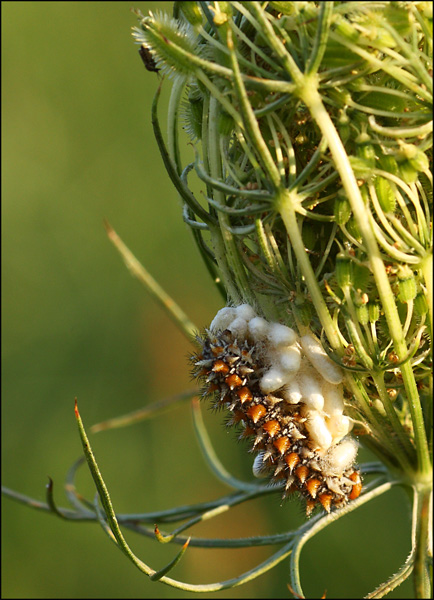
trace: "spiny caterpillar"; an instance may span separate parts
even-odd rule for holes
[[[212,398],[214,407],[226,407],[232,414],[230,425],[241,424],[243,430],[241,436],[253,439],[253,450],[258,452],[252,469],[256,477],[270,476],[272,482],[284,481],[284,497],[297,490],[306,501],[306,512],[308,517],[316,505],[321,505],[328,512],[334,507],[339,508],[360,495],[362,487],[360,473],[354,466],[358,444],[348,435],[352,428],[352,422],[344,413],[342,371],[328,356],[313,334],[299,336],[291,328],[276,322],[269,322],[257,315],[250,305],[244,304],[237,307],[225,307],[218,312],[204,336],[197,338],[202,349],[192,357],[194,376],[204,381],[203,395]]]

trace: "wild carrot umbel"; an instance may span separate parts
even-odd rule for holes
[[[202,382],[202,403],[194,390],[155,408],[190,397],[198,440],[212,471],[235,492],[219,500],[146,515],[117,517],[77,409],[76,415],[85,455],[104,508],[74,504],[76,513],[55,507],[49,488],[46,509],[69,519],[81,514],[99,521],[126,556],[150,578],[186,591],[209,592],[237,586],[258,576],[290,556],[291,589],[296,597],[304,597],[299,574],[300,552],[305,543],[322,529],[397,485],[406,490],[412,502],[412,550],[402,567],[367,597],[380,599],[412,575],[417,599],[431,596],[432,406],[432,6],[426,2],[174,2],[173,18],[165,14],[140,15],[133,33],[146,67],[158,86],[152,110],[154,132],[166,169],[182,201],[182,213],[206,266],[224,301],[206,331],[198,332],[183,311],[162,290],[107,224],[109,236],[134,276],[139,278],[196,346],[191,358],[192,374]],[[182,535],[188,528],[237,504],[267,494],[300,496],[309,518],[300,528],[283,534],[231,540],[205,540],[210,547],[236,547],[281,543],[281,548],[257,567],[232,579],[204,585],[183,583],[167,576],[189,546],[203,545],[203,539]],[[256,453],[253,474],[268,481],[240,481],[227,472],[214,453],[201,418],[200,403],[224,409],[229,420]],[[119,525],[183,546],[176,558],[158,572],[132,554]],[[157,111],[162,86],[172,85],[165,133]],[[182,521],[170,535],[139,524],[161,519]],[[179,130],[184,128],[192,144],[191,162],[182,163]],[[377,463],[357,464],[358,442],[379,457]],[[150,410],[99,426],[100,430],[149,416]],[[203,189],[201,196],[194,194],[193,176]]]
[[[425,3],[337,3],[177,2],[173,18],[158,14],[142,17],[133,37],[150,52],[161,73],[173,81],[168,118],[167,143],[163,141],[157,115],[158,92],[153,113],[155,133],[169,174],[182,198],[184,220],[190,227],[208,269],[224,293],[226,306],[199,341],[200,351],[193,357],[194,373],[205,380],[204,392],[218,406],[226,406],[258,452],[256,471],[268,473],[274,483],[283,481],[286,492],[296,489],[305,494],[308,513],[321,503],[326,510],[358,495],[360,480],[354,468],[348,417],[394,478],[414,488],[415,506],[428,504],[431,486],[430,429],[432,309],[431,127],[431,8]],[[416,594],[424,595],[427,519],[423,525],[415,520]],[[350,457],[336,479],[349,482],[346,493],[332,482],[324,464],[327,457],[347,446]],[[270,343],[269,321],[295,329],[294,340],[281,343],[287,366]],[[195,150],[194,162],[181,164],[177,132],[180,126],[189,134]],[[308,338],[316,339],[327,362],[322,375],[315,359],[302,344]],[[195,198],[186,180],[194,174],[204,183],[204,198]],[[344,389],[338,426],[328,398],[341,395]],[[340,374],[333,384],[325,374],[337,368]],[[253,313],[243,319],[247,306]],[[297,475],[296,463],[305,468]]]

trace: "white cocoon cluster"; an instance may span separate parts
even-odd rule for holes
[[[337,443],[350,432],[353,427],[353,423],[351,419],[345,415],[341,414],[338,414],[331,417],[325,419],[328,428],[333,438],[333,443]]]
[[[304,403],[309,410],[322,411],[324,406],[325,401],[322,393],[321,382],[311,370],[305,370],[299,374],[298,379],[303,400]]]
[[[342,465],[353,464],[357,451],[357,444],[348,438],[344,439],[352,429],[352,421],[344,413],[343,372],[328,356],[316,337],[309,333],[299,338],[294,330],[280,323],[268,321],[257,315],[254,309],[248,304],[243,304],[236,307],[225,307],[219,311],[211,323],[210,330],[215,332],[228,329],[239,342],[246,339],[261,346],[266,369],[259,381],[260,390],[266,395],[278,392],[280,397],[290,404],[302,404],[302,415],[306,418],[306,427],[310,437],[310,447],[324,455],[323,460],[328,461],[329,471],[342,473],[345,469]],[[262,460],[258,454],[254,468],[259,476],[259,466]]]
[[[249,321],[248,325],[249,331],[251,335],[255,340],[260,341],[264,340],[267,336],[269,327],[269,323],[264,319],[260,317],[254,317]]]
[[[326,381],[336,385],[343,381],[343,373],[339,366],[334,363],[328,356],[320,343],[312,334],[301,336],[301,343],[303,350],[310,361],[315,368]]]
[[[214,332],[221,331],[225,330],[235,318],[236,316],[235,308],[231,307],[225,307],[220,310],[217,313],[210,325],[210,331]]]
[[[287,382],[287,374],[281,370],[277,367],[271,367],[262,377],[260,381],[260,388],[264,394],[268,394],[284,386]]]
[[[272,323],[269,325],[268,338],[272,346],[291,346],[296,342],[297,336],[294,330],[284,325],[277,323]]]
[[[281,368],[287,372],[297,372],[301,365],[301,352],[297,347],[293,346],[285,346],[280,348],[277,354],[277,358]]]
[[[330,416],[338,415],[343,413],[344,408],[343,385],[334,385],[326,381],[323,381],[322,388],[324,399],[324,407],[323,409],[327,416],[332,417]]]
[[[324,419],[318,411],[314,410],[309,410],[304,414],[307,419],[306,423],[306,427],[309,433],[312,444],[312,449],[317,450],[322,450],[327,449],[332,445],[333,439]]]
[[[281,392],[282,397],[290,404],[297,404],[301,401],[302,397],[302,393],[301,393],[299,385],[296,379],[292,379],[283,389]]]
[[[347,438],[338,444],[332,446],[320,460],[320,465],[323,472],[326,476],[341,476],[347,468],[349,468],[355,461],[358,449],[357,443],[351,438]]]
[[[255,317],[256,317],[256,314],[254,310],[250,305],[246,304],[242,304],[235,308],[236,316],[241,318],[248,322],[249,321]]]
[[[226,327],[233,335],[236,339],[241,340],[245,339],[247,332],[247,321],[241,317],[237,317]]]

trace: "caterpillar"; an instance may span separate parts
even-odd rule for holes
[[[339,508],[360,495],[362,487],[360,472],[354,465],[358,447],[357,442],[349,435],[352,428],[352,421],[344,412],[342,369],[328,357],[319,341],[310,333],[299,337],[293,329],[276,322],[271,322],[259,316],[249,304],[243,304],[237,307],[225,307],[218,312],[208,329],[196,339],[201,349],[192,356],[193,376],[201,381],[203,398],[211,398],[212,407],[225,407],[231,414],[228,425],[241,425],[241,438],[251,439],[252,449],[257,453],[253,466],[253,474],[258,477],[269,477],[270,482],[283,484],[283,498],[297,491],[305,502],[307,517],[318,505],[328,512],[333,508]]]

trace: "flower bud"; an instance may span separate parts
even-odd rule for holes
[[[202,23],[202,13],[196,1],[182,1],[178,3],[185,17],[190,24],[194,27],[199,27]]]
[[[424,292],[419,292],[416,296],[414,300],[414,310],[416,315],[421,316],[425,315],[428,311],[428,305],[426,297]]]
[[[380,308],[379,304],[370,302],[368,305],[369,319],[370,323],[374,323],[379,320],[380,314]]]
[[[356,28],[353,24],[346,19],[340,15],[337,15],[335,22],[335,27],[336,32],[346,39],[352,42],[357,42],[360,35],[359,31]]]
[[[369,321],[369,312],[368,308],[366,304],[363,304],[359,306],[356,306],[356,315],[358,320],[361,325],[366,325]]]
[[[424,171],[429,170],[429,160],[425,153],[421,150],[418,147],[416,155],[412,158],[409,161],[411,165],[415,170],[420,171]]]
[[[387,213],[394,213],[396,206],[396,201],[394,191],[389,181],[382,177],[377,177],[374,183],[375,189],[379,203],[383,211]]]
[[[362,237],[360,232],[359,227],[354,217],[352,216],[348,222],[347,224],[347,228],[349,232],[358,242],[362,242]]]
[[[357,155],[365,161],[370,168],[374,168],[376,163],[376,158],[374,146],[370,142],[369,144],[370,138],[367,134],[361,134],[356,138],[357,148]]]
[[[379,160],[380,165],[383,170],[394,175],[399,175],[399,168],[397,163],[396,158],[391,155],[380,155]]]
[[[404,265],[399,268],[397,276],[398,278],[398,297],[401,302],[405,303],[415,298],[417,293],[417,287],[415,278],[413,272],[410,267]]]
[[[352,168],[355,174],[358,178],[368,179],[371,175],[372,167],[373,166],[370,161],[361,156],[349,156],[349,160]]]
[[[352,262],[344,253],[339,253],[336,258],[336,279],[338,284],[341,289],[347,288],[352,286],[353,281],[352,266]]]
[[[350,204],[347,198],[343,196],[338,195],[335,200],[334,207],[334,214],[337,225],[345,225],[350,218],[352,213]]]
[[[409,183],[408,184],[416,182],[418,178],[418,172],[411,163],[411,161],[406,161],[399,164],[399,175],[405,183]]]

